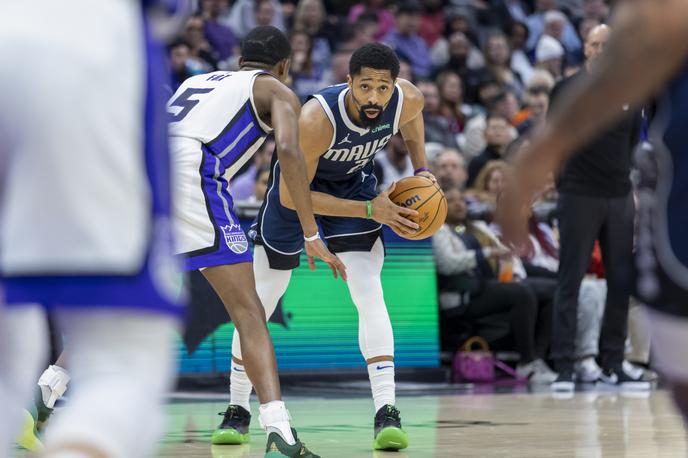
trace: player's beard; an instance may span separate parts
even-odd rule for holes
[[[359,115],[360,123],[363,128],[370,129],[376,126],[381,122],[383,114],[384,108],[378,105],[369,104],[367,105],[362,105],[359,110]],[[374,118],[369,118],[365,111],[371,109],[378,110],[378,115]]]

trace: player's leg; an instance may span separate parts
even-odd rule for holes
[[[676,403],[686,421],[688,421],[688,354],[686,350],[688,346],[688,318],[659,311],[653,308],[647,308],[652,345],[652,355],[654,364],[659,370],[670,382]]]
[[[10,456],[9,450],[22,426],[22,417],[29,427],[18,439],[18,443],[23,447],[32,450],[38,450],[42,445],[37,441],[31,417],[24,409],[28,404],[34,389],[34,384],[44,360],[47,344],[47,332],[43,308],[37,305],[4,307],[0,302],[0,404],[2,411],[0,418],[0,456]]]
[[[232,350],[232,360],[230,376],[230,402],[221,425],[213,434],[211,441],[215,444],[241,444],[249,442],[250,438],[248,431],[251,417],[249,399],[253,387],[244,366],[240,337],[236,328],[233,333]],[[265,315],[268,320],[275,310],[280,299],[284,294],[288,286],[291,276],[291,270],[283,270],[271,269],[265,247],[257,245],[254,251],[253,271],[255,276],[257,294],[265,310]]]
[[[252,263],[243,262],[235,264],[210,267],[202,271],[204,275],[225,305],[238,331],[241,343],[244,366],[249,378],[254,386],[260,402],[259,416],[261,425],[268,433],[268,449],[274,444],[282,453],[297,454],[301,451],[309,453],[295,436],[290,425],[290,415],[281,399],[281,395],[273,345],[266,324],[265,311],[256,292]]]
[[[153,453],[152,448],[162,431],[163,421],[162,397],[170,387],[174,370],[174,335],[176,321],[173,317],[157,313],[101,309],[61,310],[58,316],[66,337],[66,348],[69,353],[70,367],[73,385],[68,406],[56,413],[46,433],[46,457],[86,456],[116,458],[144,457]]]
[[[392,327],[384,300],[380,276],[384,259],[384,249],[382,241],[379,237],[369,252],[365,251],[337,252],[338,255],[347,268],[348,279],[347,283],[351,296],[359,315],[359,346],[368,366],[368,371],[375,408],[375,432],[374,449],[402,449],[408,447],[408,437],[402,429],[398,410],[395,406],[394,340]]]

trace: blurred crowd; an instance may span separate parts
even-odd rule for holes
[[[400,77],[413,82],[425,96],[424,118],[427,154],[431,168],[445,192],[450,206],[446,224],[433,239],[439,280],[443,348],[453,350],[469,335],[479,333],[495,343],[502,337],[498,323],[503,322],[520,357],[519,368],[524,375],[548,383],[557,377],[544,363],[550,344],[559,259],[559,237],[555,210],[558,197],[554,177],[532,206],[530,245],[518,257],[503,246],[492,216],[509,166],[507,159],[528,144],[528,138],[544,125],[553,89],[558,82],[582,70],[586,60],[586,39],[591,31],[608,20],[610,3],[601,0],[367,0],[358,3],[342,0],[198,0],[195,14],[187,19],[179,36],[168,45],[169,59],[173,77],[173,90],[188,76],[209,71],[238,69],[239,42],[255,25],[273,25],[288,34],[292,47],[291,86],[302,100],[325,86],[347,82],[349,56],[358,46],[378,40],[394,48],[401,62]],[[595,245],[585,277],[580,285],[576,354],[570,357],[584,363],[597,355],[597,342],[607,291],[599,244]],[[230,185],[236,201],[261,201],[265,191],[274,143],[268,142]],[[381,191],[402,177],[414,174],[403,139],[397,134],[375,158],[375,171]],[[647,363],[647,342],[634,345],[641,356],[632,359]]]

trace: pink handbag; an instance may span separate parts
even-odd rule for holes
[[[489,345],[485,339],[479,336],[475,336],[468,339],[464,344],[461,350],[456,352],[453,363],[452,378],[452,382],[492,383],[496,382],[497,378],[495,368],[499,368],[518,382],[528,381],[526,379],[518,375],[511,367],[496,359],[493,354],[489,349]],[[474,344],[478,344],[480,350],[474,350]]]

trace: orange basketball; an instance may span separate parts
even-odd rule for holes
[[[419,240],[427,238],[431,236],[444,224],[447,212],[447,202],[443,193],[438,184],[423,176],[412,176],[401,179],[397,182],[395,188],[389,197],[395,204],[418,211],[419,213],[418,218],[413,219],[420,227],[417,233],[410,234],[398,234],[402,237],[413,240]]]

